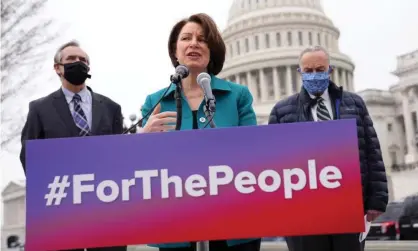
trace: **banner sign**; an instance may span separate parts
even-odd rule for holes
[[[357,133],[355,120],[332,121],[185,131],[159,133],[36,140],[27,143],[27,204],[26,251],[54,250],[125,245],[166,243],[218,239],[235,239],[258,237],[364,232],[364,223]]]

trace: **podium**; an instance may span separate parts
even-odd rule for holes
[[[81,248],[146,244],[199,242],[199,250],[207,250],[207,240],[228,240],[280,236],[364,232],[363,204],[356,124],[355,120],[339,120],[335,121],[181,131],[162,133],[98,136],[27,141],[27,215],[26,250],[59,250]]]

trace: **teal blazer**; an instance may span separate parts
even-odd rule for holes
[[[244,126],[252,126],[257,125],[256,116],[252,106],[253,98],[247,87],[234,83],[226,81],[211,75],[211,86],[213,94],[216,99],[216,112],[213,119],[217,128],[223,127]],[[192,111],[183,94],[182,96],[182,121],[181,130],[191,130],[193,126],[193,118]],[[176,111],[174,95],[176,85],[172,84],[161,102],[161,112],[168,111]],[[147,96],[145,103],[142,107],[142,117],[145,117],[152,108],[160,99],[167,89],[165,88]],[[148,246],[163,248],[189,247],[192,243],[188,242],[181,242],[183,243],[149,244]],[[208,122],[203,110],[204,104],[203,101],[197,112],[198,124],[199,128],[204,128]],[[228,240],[227,244],[231,246],[251,241],[256,239],[240,239]],[[147,122],[147,117],[143,121],[143,127]],[[209,125],[204,129],[210,129]]]

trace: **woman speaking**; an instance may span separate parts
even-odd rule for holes
[[[222,70],[226,51],[224,42],[212,18],[205,14],[196,14],[175,24],[170,34],[168,44],[169,56],[174,67],[181,65],[187,66],[189,75],[181,80],[182,98],[182,118],[180,130],[199,129],[209,128],[208,124],[210,119],[205,114],[204,92],[198,83],[197,77],[202,73],[207,73],[210,77],[210,86],[216,101],[216,112],[213,120],[217,127],[248,126],[257,124],[255,112],[252,107],[253,98],[247,87],[214,77]],[[143,123],[143,133],[167,131],[174,130],[174,125],[176,121],[176,111],[175,88],[172,84],[167,91],[167,87],[146,97],[145,103],[142,107]],[[210,241],[209,246],[211,251],[256,251],[260,250],[261,239],[240,239],[238,240]],[[158,247],[160,251],[196,251],[196,243],[186,242],[185,243],[153,244],[149,246]],[[161,103],[154,110],[149,118],[144,118],[162,97]]]

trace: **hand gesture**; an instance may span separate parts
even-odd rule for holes
[[[150,116],[146,124],[143,129],[144,134],[145,133],[154,132],[163,132],[176,129],[175,128],[176,118],[176,112],[168,111],[160,113],[161,109],[161,108],[160,104],[158,104]],[[168,124],[173,124],[174,122],[174,125],[170,125]]]

